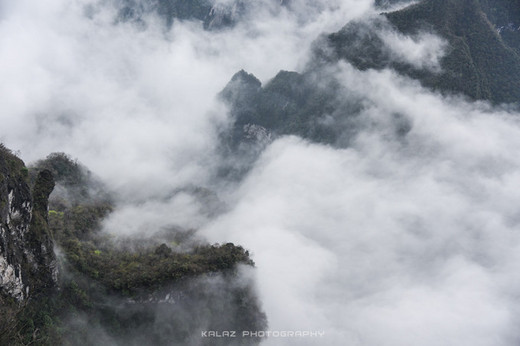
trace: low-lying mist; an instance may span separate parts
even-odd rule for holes
[[[515,187],[520,163],[516,153],[520,144],[517,114],[454,98],[445,98],[431,93],[389,71],[360,72],[347,65],[339,65],[336,75],[352,92],[366,96],[366,106],[360,117],[364,123],[352,146],[345,149],[310,143],[296,137],[282,137],[269,146],[234,195],[231,211],[206,227],[203,232],[211,239],[233,239],[251,250],[258,265],[258,282],[271,329],[323,329],[327,331],[326,344],[393,345],[412,344],[437,345],[445,340],[462,344],[491,345],[513,345],[519,337],[514,326],[519,316],[516,308],[518,284],[514,274],[518,269],[519,237],[517,233],[519,193]],[[265,344],[282,345],[322,344],[323,340],[273,340]],[[408,121],[411,130],[404,136],[393,131],[397,121]]]
[[[515,345],[519,343],[520,239],[520,188],[520,133],[519,114],[507,105],[496,106],[432,92],[389,69],[360,71],[342,61],[321,71],[322,78],[338,82],[337,99],[361,99],[362,108],[356,116],[357,131],[346,147],[314,143],[295,136],[274,137],[241,181],[219,181],[219,134],[231,125],[227,107],[216,97],[237,70],[244,69],[266,82],[280,70],[304,71],[311,59],[312,43],[323,33],[337,31],[349,21],[371,18],[377,13],[371,1],[294,1],[282,8],[278,1],[255,1],[255,11],[249,12],[231,28],[207,32],[198,21],[174,21],[170,29],[153,13],[146,13],[141,22],[117,22],[117,1],[53,0],[41,4],[23,0],[12,3],[0,0],[0,117],[2,125],[0,140],[30,162],[54,152],[65,152],[83,162],[116,195],[116,208],[104,223],[104,230],[115,235],[142,236],[168,226],[195,230],[211,242],[233,242],[249,250],[256,265],[255,282],[271,331],[324,331],[326,336],[309,338],[267,338],[261,345]],[[393,46],[393,58],[436,70],[446,45],[433,33],[423,32],[413,40],[385,30],[384,43]]]

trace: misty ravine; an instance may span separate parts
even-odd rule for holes
[[[520,344],[520,51],[520,0],[105,0],[0,1],[0,345],[185,345],[339,346],[422,345],[515,346]]]

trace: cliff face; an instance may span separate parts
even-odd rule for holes
[[[33,293],[52,288],[57,284],[58,270],[55,256],[53,250],[53,242],[49,232],[46,218],[47,210],[47,199],[54,186],[52,175],[47,171],[40,172],[34,188],[34,200],[27,181],[27,169],[22,161],[3,146],[0,149],[0,293],[5,296],[13,298],[19,301],[23,300]]]
[[[37,162],[28,171],[23,162],[0,144],[0,198],[1,203],[0,268],[0,345],[25,345],[29,344],[52,345],[140,345],[144,344],[165,345],[258,345],[262,339],[254,338],[231,340],[201,339],[200,334],[202,330],[265,330],[267,322],[256,293],[251,273],[254,264],[246,250],[231,243],[210,245],[195,235],[195,231],[176,228],[159,230],[151,237],[115,238],[102,231],[101,223],[114,208],[105,186],[94,178],[87,169],[63,153],[55,153]],[[58,280],[57,262],[53,247],[59,249],[59,263],[63,273]],[[48,198],[56,185],[55,193]]]

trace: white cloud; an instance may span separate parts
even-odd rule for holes
[[[234,239],[251,250],[258,267],[259,283],[272,329],[295,328],[326,329],[327,340],[304,340],[309,344],[398,345],[409,344],[436,345],[448,343],[486,345],[512,345],[519,337],[515,327],[518,320],[517,298],[520,236],[516,230],[519,225],[517,206],[520,198],[516,184],[520,162],[516,153],[520,147],[517,115],[490,112],[487,106],[433,95],[388,71],[358,72],[348,66],[341,66],[341,72],[347,87],[367,96],[369,105],[361,118],[373,125],[359,135],[352,148],[340,150],[291,138],[282,138],[270,146],[238,192],[234,209],[204,230],[209,237]],[[412,128],[405,138],[389,137],[388,129],[397,111],[412,122]],[[301,340],[272,340],[265,345],[299,345]]]
[[[448,45],[446,41],[435,35],[423,32],[412,37],[404,35],[396,31],[387,30],[381,33],[381,37],[386,47],[394,58],[400,61],[406,62],[419,69],[427,69],[436,72],[440,72],[441,68],[440,64],[440,60],[443,56]]]
[[[106,2],[91,0],[51,0],[43,5],[21,0],[9,5],[0,28],[1,120],[4,125],[0,138],[6,145],[21,152],[23,158],[30,161],[43,157],[53,151],[65,151],[79,159],[118,190],[136,193],[135,187],[150,195],[163,190],[165,185],[176,187],[191,183],[204,184],[215,145],[215,125],[226,120],[226,111],[213,99],[237,70],[244,68],[264,79],[270,78],[280,69],[296,69],[306,61],[311,42],[326,28],[340,27],[345,21],[368,10],[370,1],[356,1],[358,9],[348,14],[334,11],[340,3],[307,13],[297,10],[311,5],[294,1],[295,12],[281,11],[273,14],[271,1],[259,1],[255,7],[259,10],[232,30],[217,32],[205,32],[200,23],[177,21],[168,32],[152,14],[145,18],[146,26],[129,23],[114,24],[116,9]]]
[[[520,191],[518,187],[520,136],[518,116],[481,104],[435,95],[388,71],[359,72],[344,64],[333,72],[349,91],[367,97],[362,117],[367,124],[349,149],[336,149],[291,137],[281,138],[270,145],[245,181],[235,190],[220,191],[230,210],[215,220],[199,219],[199,205],[188,195],[171,196],[181,186],[209,184],[214,157],[215,125],[227,122],[226,110],[213,99],[237,70],[244,68],[265,81],[281,69],[297,70],[306,64],[311,42],[323,31],[336,31],[349,20],[372,12],[371,1],[295,1],[293,12],[281,11],[274,16],[270,7],[231,30],[213,33],[203,31],[198,23],[178,22],[167,33],[150,15],[146,28],[125,24],[113,25],[114,11],[103,2],[51,0],[41,3],[22,0],[12,3],[1,2],[0,33],[0,139],[30,162],[54,151],[65,151],[76,157],[109,183],[129,205],[116,212],[106,227],[124,227],[130,233],[173,223],[191,227],[203,226],[202,232],[212,241],[239,243],[251,251],[257,264],[259,291],[269,318],[270,329],[325,329],[326,339],[269,339],[265,345],[392,345],[417,344],[518,345],[520,249],[519,222]],[[429,35],[414,39],[388,35],[388,42],[402,53],[400,57],[421,67],[435,68],[443,42]],[[396,114],[412,125],[409,133],[401,139],[393,131]],[[92,5],[92,20],[83,15],[86,4]]]

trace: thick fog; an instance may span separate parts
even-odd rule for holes
[[[327,345],[439,345],[451,343],[469,345],[512,345],[518,343],[518,277],[520,244],[517,182],[520,162],[517,153],[520,143],[517,115],[492,110],[484,104],[469,104],[457,99],[443,99],[388,71],[361,73],[345,65],[338,68],[338,74],[353,91],[367,96],[369,105],[362,115],[368,124],[351,148],[339,150],[290,137],[277,140],[265,152],[236,194],[233,210],[205,229],[215,241],[224,235],[253,250],[258,267],[258,281],[272,329],[322,328],[327,331]],[[402,139],[392,131],[397,114],[411,124],[411,131]],[[272,340],[266,344],[281,345],[324,344],[315,340]]]
[[[266,82],[280,70],[303,71],[310,58],[311,45],[321,33],[337,31],[349,21],[370,19],[378,13],[369,0],[293,0],[289,9],[269,0],[259,1],[234,28],[206,32],[198,21],[175,21],[170,29],[152,12],[138,22],[117,21],[117,2],[80,0],[0,1],[0,140],[29,163],[56,151],[66,152],[86,165],[117,194],[119,206],[105,224],[106,231],[128,235],[148,232],[169,225],[195,229],[211,242],[233,242],[249,249],[256,264],[256,285],[272,331],[325,331],[325,337],[267,338],[264,345],[517,345],[520,341],[520,231],[520,130],[519,115],[507,108],[438,95],[389,70],[360,72],[344,62],[330,67],[326,74],[340,83],[337,98],[360,98],[363,103],[357,134],[347,149],[318,144],[292,136],[277,138],[267,147],[243,181],[223,184],[215,179],[219,131],[231,125],[227,109],[216,97],[237,70],[244,69]],[[429,32],[410,38],[385,29],[380,35],[394,59],[436,71],[447,44]],[[193,187],[204,187],[215,193],[221,206],[218,212],[205,211],[204,203],[185,191]]]

